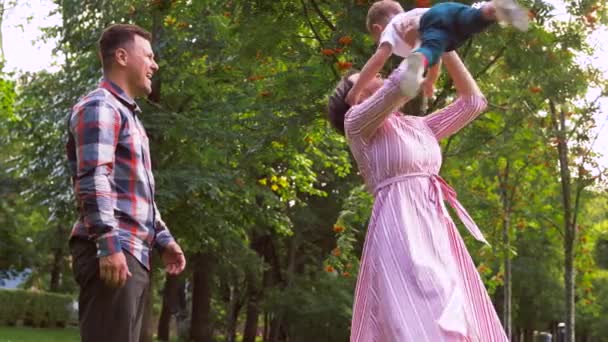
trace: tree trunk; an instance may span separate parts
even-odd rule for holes
[[[534,340],[534,329],[530,328],[526,328],[525,330],[524,328],[523,341],[529,342],[527,341],[533,342]]]
[[[286,274],[284,282],[284,286],[287,287],[291,286],[294,278],[296,267],[296,258],[297,250],[299,245],[298,240],[298,234],[297,231],[288,242],[288,252],[287,250],[288,263],[286,267]],[[270,323],[269,342],[276,342],[288,340],[288,335],[286,331],[285,320],[284,315],[273,315]],[[276,253],[273,253],[274,257],[271,261],[272,266],[278,269],[279,265],[274,265],[274,263],[279,261],[276,257]]]
[[[565,271],[564,277],[565,283],[566,314],[566,335],[565,342],[574,342],[575,338],[575,271],[573,266],[574,258],[574,247],[573,234],[568,226],[568,234],[566,234],[564,243],[565,257],[564,263]]]
[[[57,225],[53,233],[55,236],[56,240],[52,242],[52,255],[53,255],[51,264],[50,277],[49,292],[58,292],[61,285],[61,281],[63,270],[64,265],[65,249],[65,244],[64,240],[66,233],[61,225]]]
[[[285,341],[287,338],[287,334],[285,331],[284,316],[279,314],[273,314],[270,322],[268,342],[274,342]],[[291,285],[295,271],[296,254],[297,244],[297,233],[289,240],[287,253],[288,257],[288,264],[286,268],[286,273],[284,285],[287,287]],[[271,259],[272,268],[279,266],[273,264],[279,260],[275,258]]]
[[[140,332],[140,342],[153,342],[154,334],[154,328],[153,305],[153,298],[154,284],[153,280],[154,268],[152,267],[149,274],[150,278],[150,283],[145,299],[145,306],[143,315],[142,320],[142,324]]]
[[[574,228],[573,216],[571,198],[571,177],[569,167],[566,123],[564,109],[557,110],[553,101],[550,101],[550,105],[553,128],[556,133],[561,179],[564,222],[564,275],[566,318],[566,333],[565,342],[575,342],[575,271],[573,267],[574,257],[574,245],[576,237],[576,232]]]
[[[263,333],[263,341],[268,341],[270,337],[270,314],[269,312],[265,312],[264,314]]]
[[[508,159],[504,170],[499,170],[503,175],[499,174],[500,192],[503,209],[502,227],[503,239],[504,266],[505,278],[504,276],[503,295],[503,313],[502,317],[504,329],[508,339],[511,340],[512,334],[512,294],[511,273],[510,244],[510,233],[511,205],[508,194],[510,165]]]
[[[276,315],[270,320],[269,334],[267,342],[278,342],[282,341],[285,337],[284,329],[283,324],[283,320],[281,316]]]
[[[258,321],[260,312],[259,303],[263,297],[265,289],[278,284],[282,283],[281,270],[281,265],[278,258],[271,235],[257,236],[253,235],[251,247],[262,259],[266,267],[263,273],[262,286],[260,287],[258,277],[254,274],[248,275],[248,294],[247,315],[245,328],[243,342],[254,342],[257,335],[258,327]],[[275,315],[272,313],[265,313],[263,341],[277,341],[279,336],[276,323]]]
[[[226,342],[236,342],[236,337],[238,318],[242,306],[242,302],[239,289],[238,288],[238,284],[235,286],[230,286],[230,300],[229,305],[228,320],[226,326]]]
[[[494,293],[491,297],[492,303],[496,311],[500,321],[504,323],[504,293],[505,295],[504,286],[500,285],[496,289]]]
[[[193,278],[192,318],[190,330],[191,338],[194,342],[213,342],[211,324],[211,317],[210,312],[211,306],[212,284],[213,275],[212,277],[213,262],[208,254],[197,254],[194,258],[196,263]]]
[[[248,296],[245,327],[243,333],[243,342],[255,342],[257,334],[258,328],[259,306],[258,300],[259,298],[260,292],[258,288],[257,283],[255,280],[255,276],[248,278],[248,290],[247,288]]]
[[[146,306],[143,319],[140,340],[142,342],[153,342],[154,331],[153,312],[153,267],[150,271],[150,285],[146,301]],[[159,51],[158,47],[160,43],[162,34],[162,14],[159,12],[153,14],[152,44],[155,51]],[[153,93],[148,97],[151,101],[158,102],[160,101],[160,78],[157,76],[152,84]],[[151,144],[155,137],[149,136]],[[157,63],[160,58],[156,55]],[[155,165],[150,161],[154,168]]]
[[[178,309],[179,281],[179,277],[166,274],[166,279],[163,291],[163,298],[161,311],[158,324],[157,337],[160,341],[170,341],[170,331],[171,319]]]
[[[152,44],[155,55],[155,59],[157,63],[162,59],[161,52],[164,50],[159,46],[161,45],[164,31],[163,24],[163,19],[166,11],[170,6],[170,0],[162,0],[160,5],[156,6],[157,10],[153,11],[152,20],[152,28],[151,32],[152,36]],[[160,102],[161,94],[161,78],[159,73],[152,82],[152,92],[149,94],[148,99],[153,102],[158,103]]]
[[[58,292],[60,287],[63,265],[64,251],[62,247],[54,248],[51,270],[49,290],[51,292]]]
[[[503,223],[503,239],[504,247],[506,252],[504,264],[505,270],[504,282],[503,291],[504,289],[503,308],[504,312],[503,321],[505,332],[509,340],[511,339],[512,335],[512,277],[512,271],[510,253],[510,237],[509,232],[510,218],[508,214]]]

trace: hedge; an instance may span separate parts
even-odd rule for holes
[[[22,324],[37,327],[65,327],[71,318],[73,297],[69,295],[14,289],[0,289],[0,325],[11,325]]]

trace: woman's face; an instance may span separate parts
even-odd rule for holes
[[[359,100],[359,104],[365,100],[375,93],[379,89],[383,86],[384,80],[379,73],[375,78],[366,84],[362,90]],[[355,73],[348,78],[353,84],[357,81],[359,77],[359,73]]]

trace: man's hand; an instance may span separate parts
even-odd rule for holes
[[[185,268],[186,262],[183,251],[177,243],[173,241],[166,246],[162,254],[162,259],[166,269],[166,272],[172,275],[176,275],[182,272]]]
[[[127,280],[131,275],[126,260],[125,254],[121,250],[120,252],[99,258],[100,274],[100,278],[107,286],[114,287],[120,287],[124,286]]]

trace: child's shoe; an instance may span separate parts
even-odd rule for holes
[[[411,53],[405,60],[407,64],[406,70],[403,76],[400,85],[401,94],[409,98],[413,98],[417,95],[420,90],[420,87],[423,80],[423,75],[425,67],[424,62],[425,58],[423,54],[419,53]]]
[[[517,3],[515,0],[492,0],[496,11],[496,16],[499,22],[512,26],[521,31],[525,31],[528,29],[529,23],[528,11]]]

